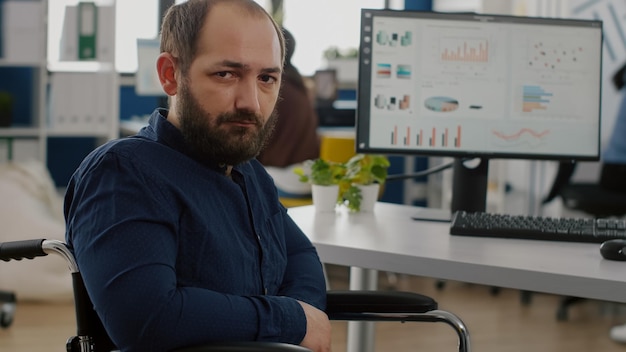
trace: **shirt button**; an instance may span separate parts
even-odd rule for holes
[[[267,295],[268,294],[268,290],[266,286],[264,289],[264,294]]]

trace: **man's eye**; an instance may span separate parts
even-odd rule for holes
[[[272,83],[276,82],[276,78],[270,75],[262,75],[261,77],[260,75],[260,80],[266,83]]]
[[[227,71],[221,71],[223,72],[219,72],[215,73],[215,75],[221,78],[228,78],[232,76],[232,73]]]

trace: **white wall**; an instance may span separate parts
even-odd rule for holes
[[[360,31],[360,8],[384,8],[384,0],[316,0],[312,1],[296,0],[284,0],[284,11],[285,15],[283,24],[294,36],[296,40],[296,47],[293,58],[293,63],[303,75],[313,75],[317,69],[326,68],[326,63],[323,57],[323,53],[328,47],[335,46],[342,49],[358,48]]]

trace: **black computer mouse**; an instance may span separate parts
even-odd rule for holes
[[[603,258],[610,260],[626,261],[626,239],[612,239],[614,240],[609,240],[602,243],[600,247],[600,252]]]

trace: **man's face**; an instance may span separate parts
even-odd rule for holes
[[[194,150],[197,154],[205,158],[230,165],[235,165],[254,158],[261,150],[272,134],[277,119],[274,111],[267,121],[261,116],[245,110],[237,110],[233,112],[225,112],[213,117],[209,112],[202,108],[199,102],[191,93],[188,85],[184,80],[179,90],[177,102],[177,110],[180,116],[180,129],[186,141]]]
[[[176,120],[172,122],[179,127],[186,139],[198,153],[204,157],[231,165],[237,164],[250,159],[257,155],[271,134],[276,120],[274,109],[279,92],[281,76],[281,50],[277,34],[269,19],[250,15],[236,6],[225,3],[215,6],[208,16],[199,38],[197,54],[186,75],[177,79],[178,85],[175,102]]]

